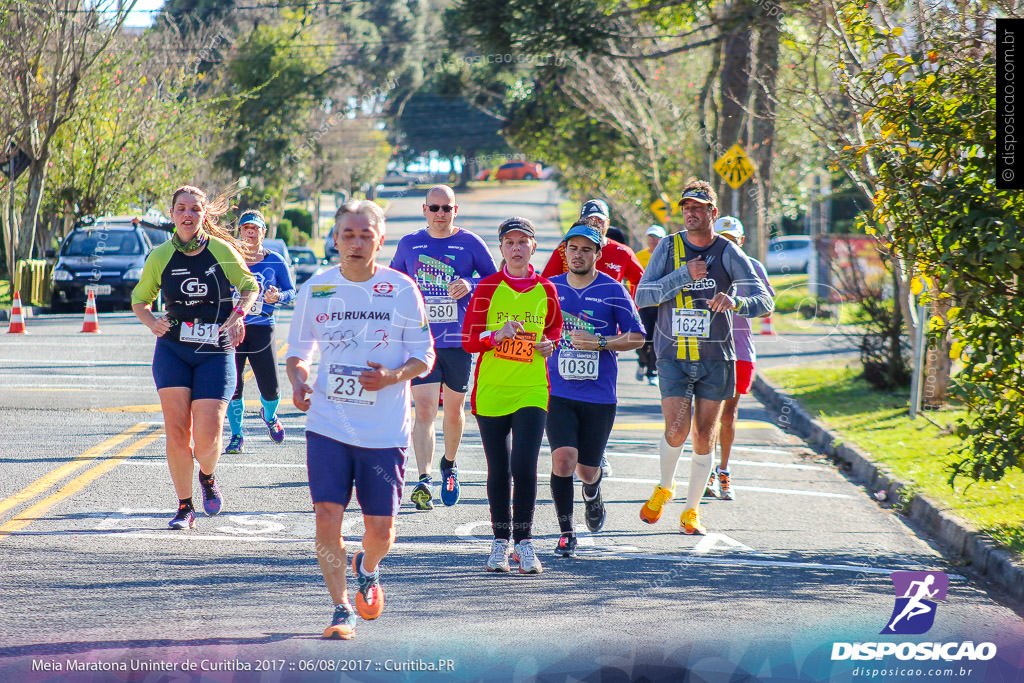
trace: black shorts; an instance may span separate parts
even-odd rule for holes
[[[473,356],[460,347],[452,347],[450,348],[435,348],[436,358],[435,364],[431,372],[425,377],[412,379],[411,385],[415,386],[423,384],[442,383],[455,392],[466,393],[468,389]]]
[[[551,395],[549,402],[546,431],[549,444],[552,451],[565,447],[577,448],[578,454],[578,463],[598,468],[613,426],[616,413],[616,405],[585,402]]]

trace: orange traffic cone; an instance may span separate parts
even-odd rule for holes
[[[23,334],[28,334],[25,326],[20,295],[20,291],[15,291],[12,304],[11,315],[8,333]]]
[[[81,333],[99,333],[101,332],[98,326],[98,319],[94,292],[90,291],[88,297],[83,325]]]
[[[775,334],[772,323],[772,319],[770,315],[765,317],[761,318],[761,324],[760,335],[769,335],[774,336]]]

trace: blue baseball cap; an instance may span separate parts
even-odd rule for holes
[[[600,248],[601,246],[601,237],[600,232],[596,229],[587,225],[578,224],[571,227],[564,237],[562,241],[567,242],[571,237],[578,236],[584,237],[592,241]]]
[[[252,212],[246,212],[241,215],[238,224],[239,228],[245,225],[255,225],[265,230],[267,228],[266,224],[259,214]]]

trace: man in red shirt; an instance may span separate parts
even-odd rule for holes
[[[608,206],[602,199],[591,199],[583,204],[578,223],[593,223],[601,232],[603,244],[601,248],[601,255],[596,267],[599,271],[607,274],[618,282],[626,284],[630,292],[631,296],[635,296],[636,287],[643,273],[643,269],[634,252],[627,246],[606,238],[606,234],[610,225]],[[565,244],[561,243],[552,254],[542,273],[542,277],[549,278],[567,272],[568,268],[565,252]]]

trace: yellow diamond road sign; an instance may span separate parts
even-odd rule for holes
[[[739,188],[753,175],[754,169],[750,160],[741,146],[735,144],[714,163],[714,168],[733,189]]]

